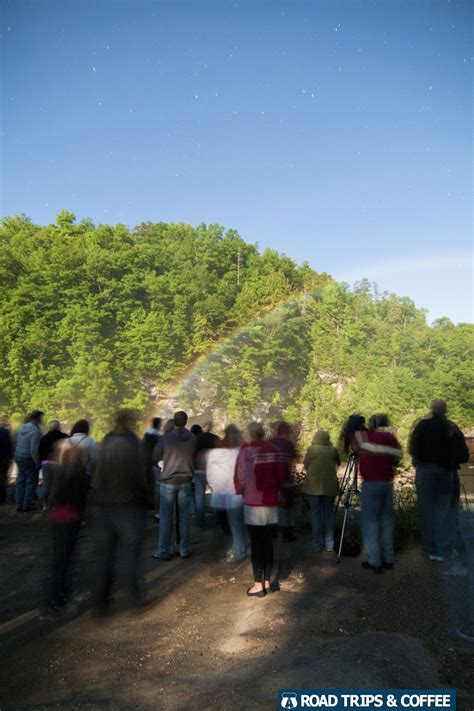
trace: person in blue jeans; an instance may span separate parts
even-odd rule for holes
[[[377,573],[383,573],[384,569],[391,570],[394,564],[394,524],[395,518],[393,502],[393,481],[396,465],[402,455],[401,447],[396,438],[389,428],[389,419],[387,415],[380,413],[369,418],[369,430],[355,433],[355,440],[359,461],[359,470],[363,479],[361,494],[361,523],[364,548],[368,559],[361,566]]]
[[[162,462],[160,486],[160,517],[158,546],[153,555],[154,559],[171,560],[171,540],[174,508],[176,503],[178,507],[179,529],[179,553],[182,558],[191,556],[190,536],[191,481],[193,474],[196,445],[196,438],[185,426],[187,422],[187,414],[183,411],[179,411],[174,414],[173,420],[175,426],[172,431],[164,435],[157,444],[153,453],[153,459],[154,463]]]
[[[42,435],[41,426],[44,413],[40,411],[34,411],[17,433],[14,457],[18,467],[18,472],[16,480],[15,493],[16,508],[19,513],[36,509],[36,493],[38,484],[40,463],[39,452],[39,445]]]
[[[314,552],[324,551],[334,551],[334,501],[338,491],[337,469],[340,463],[339,453],[332,443],[329,434],[326,430],[318,430],[313,437],[312,445],[308,448],[304,460],[306,475],[303,487],[311,511],[312,529],[312,545]]]

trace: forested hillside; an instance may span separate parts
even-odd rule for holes
[[[376,292],[370,284],[362,283],[352,290],[269,249],[260,254],[256,246],[246,244],[236,232],[216,225],[143,224],[131,231],[124,226],[94,225],[87,219],[77,224],[73,215],[63,210],[54,225],[37,226],[24,216],[4,219],[0,232],[0,276],[2,287],[0,314],[0,409],[17,422],[28,409],[38,407],[68,423],[80,416],[92,417],[96,436],[105,433],[111,413],[120,406],[136,406],[147,416],[167,406],[165,396],[197,413],[209,408],[223,421],[230,418],[241,423],[252,417],[272,418],[283,415],[302,423],[303,438],[316,426],[328,427],[334,434],[350,411],[388,410],[403,439],[415,417],[424,412],[434,396],[447,398],[452,416],[463,426],[472,426],[474,419],[470,382],[472,370],[473,326],[442,319],[429,328],[424,313],[408,299]]]

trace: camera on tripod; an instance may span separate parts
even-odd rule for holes
[[[364,416],[358,413],[350,415],[341,432],[341,439],[343,443],[344,451],[349,454],[343,477],[341,481],[338,495],[334,510],[334,517],[336,517],[342,501],[344,508],[344,515],[338,550],[338,562],[339,564],[342,554],[355,557],[360,554],[361,548],[360,544],[352,539],[344,539],[346,527],[348,511],[352,504],[354,495],[358,493],[358,466],[357,443],[356,432],[366,431],[365,420]]]

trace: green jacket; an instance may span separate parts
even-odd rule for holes
[[[329,434],[326,430],[318,430],[314,435],[312,444],[307,450],[304,460],[304,464],[307,475],[303,485],[303,492],[307,494],[327,496],[333,497],[337,496],[338,490],[337,470],[340,463],[340,458],[337,449],[332,445]]]

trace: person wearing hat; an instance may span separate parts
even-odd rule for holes
[[[307,450],[304,460],[304,465],[307,475],[303,485],[303,489],[310,507],[312,524],[312,545],[314,552],[324,551],[334,551],[334,502],[338,492],[337,470],[340,463],[339,453],[332,443],[328,431],[321,429],[316,432],[313,438],[312,444]]]

